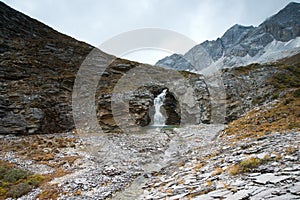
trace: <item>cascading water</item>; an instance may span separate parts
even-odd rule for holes
[[[160,109],[164,102],[167,90],[168,89],[164,89],[161,94],[158,95],[154,100],[155,112],[154,117],[154,121],[153,126],[164,126],[165,124],[165,118],[160,111]]]

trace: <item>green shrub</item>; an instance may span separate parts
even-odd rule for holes
[[[300,89],[296,89],[298,90],[294,91],[293,96],[297,98],[300,98]]]
[[[40,183],[40,182],[44,180],[44,177],[42,175],[36,174],[37,175],[33,175],[27,178],[29,179],[26,180],[26,184],[27,183],[32,186],[37,187]]]
[[[242,161],[241,161],[240,165],[241,169],[242,172],[246,172],[250,170],[251,169],[255,168],[262,164],[262,159],[257,158],[253,157],[249,157],[251,158],[246,159]]]
[[[269,161],[269,156],[267,156],[263,159],[258,158],[254,157],[251,157],[241,161],[239,164],[231,165],[233,166],[228,167],[227,172],[228,170],[229,174],[234,175],[251,171],[251,170],[256,168],[264,163]]]
[[[6,194],[6,190],[4,188],[0,187],[0,197],[5,195]]]
[[[38,187],[45,177],[41,175],[37,174],[33,174],[28,171],[18,168],[17,169],[14,165],[7,162],[3,161],[0,160],[0,200],[3,199],[11,197],[12,198],[17,198],[31,191],[31,189]]]
[[[14,183],[20,179],[25,179],[30,175],[32,175],[29,172],[21,169],[17,169],[13,168],[11,169],[4,175],[3,180],[6,182]]]
[[[4,177],[4,176],[8,170],[9,169],[5,166],[0,165],[0,179],[3,179]]]

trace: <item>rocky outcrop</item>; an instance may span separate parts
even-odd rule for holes
[[[0,49],[1,54],[0,73],[0,111],[1,115],[0,122],[0,134],[8,134],[13,133],[17,134],[30,133],[50,133],[71,130],[74,126],[71,110],[71,97],[73,85],[78,68],[85,57],[93,47],[84,43],[62,34],[43,24],[27,16],[12,9],[1,2],[0,5],[1,26],[0,37],[1,44]]]
[[[192,70],[194,69],[193,65],[189,63],[183,55],[177,54],[173,54],[170,56],[168,56],[161,60],[156,63],[156,65],[169,69],[182,70]]]
[[[239,67],[231,69],[224,69],[222,75],[223,80],[226,92],[226,122],[229,122],[238,118],[251,109],[255,107],[272,101],[275,99],[281,98],[292,90],[300,86],[299,67],[299,63],[294,65],[286,65],[282,63],[275,64],[253,64],[243,67]],[[288,59],[283,62],[289,62],[289,59]]]
[[[0,35],[1,44],[0,49],[1,54],[0,73],[0,134],[37,134],[63,132],[71,130],[75,128],[73,119],[72,106],[72,100],[73,86],[80,66],[94,47],[62,34],[43,24],[19,12],[14,10],[2,3],[0,3],[1,28]],[[142,65],[138,63],[120,59],[114,57],[97,50],[97,54],[99,57],[99,62],[112,62],[99,80],[90,79],[89,82],[98,81],[98,85],[96,93],[97,117],[102,128],[107,131],[115,131],[120,130],[114,119],[111,107],[111,98],[113,93],[114,87],[123,76],[130,70]],[[129,91],[128,96],[130,100],[130,112],[134,119],[135,125],[144,126],[151,124],[151,106],[153,106],[153,101],[165,84],[154,81],[152,85],[140,85],[141,89]],[[178,124],[181,119],[181,110],[187,110],[179,107],[177,96],[169,91],[164,108],[167,116],[167,124]],[[81,91],[83,94],[73,94],[76,96],[83,97],[81,104],[83,106],[89,103],[85,98],[89,92],[88,89]],[[156,67],[144,66],[150,70],[148,73],[157,73]],[[197,117],[198,123],[200,120],[200,113],[196,113]],[[164,80],[165,75],[161,74],[159,79]],[[120,109],[121,118],[125,115]],[[189,111],[186,111],[184,115],[189,116]],[[146,70],[140,76],[145,76]],[[192,107],[187,106],[189,110],[193,110]],[[202,103],[209,101],[206,98]],[[88,104],[86,108],[92,108]],[[82,85],[83,88],[89,85]],[[94,70],[92,66],[89,70]],[[161,73],[170,73],[166,71]],[[126,120],[122,122],[126,124]]]
[[[300,4],[295,2],[290,2],[284,9],[280,11],[275,15],[266,20],[263,24],[261,24],[259,28],[268,33],[272,35],[276,40],[286,42],[300,35],[300,26],[299,17]]]
[[[300,41],[300,24],[298,19],[300,18],[300,3],[290,3],[288,5],[275,15],[269,18],[257,27],[236,25],[227,30],[223,36],[214,41],[206,41],[194,47],[184,55],[172,55],[157,62],[156,65],[163,67],[171,68],[179,70],[190,70],[199,71],[213,64],[219,68],[233,67],[251,64],[252,63],[265,63],[294,55],[300,52],[299,39]]]
[[[160,94],[165,89],[167,89],[167,94],[161,111],[166,118],[166,125],[176,125],[188,123],[195,124],[210,122],[210,95],[204,77],[201,75],[185,72],[179,73],[175,71],[162,69],[148,65],[144,65],[134,62],[117,59],[105,72],[110,75],[101,78],[98,90],[96,96],[98,102],[97,109],[97,116],[104,131],[120,131],[120,127],[128,129],[135,126],[143,127],[153,124],[154,108],[154,98]],[[122,74],[114,75],[115,71],[114,64],[120,62],[125,66],[125,62],[127,67],[123,69],[122,73],[129,75],[130,71],[137,67],[142,67],[142,70],[138,70],[134,72],[134,77],[129,79],[125,82],[118,82],[122,80]],[[140,80],[136,77],[143,77],[144,74],[154,74],[153,79],[144,82],[143,78]],[[174,77],[178,77],[173,82],[163,77],[170,72],[169,78]],[[114,99],[114,96],[121,95],[124,100]],[[133,84],[137,84],[136,89],[128,88]],[[118,109],[113,110],[114,107]]]

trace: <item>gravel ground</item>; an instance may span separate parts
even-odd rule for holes
[[[79,157],[72,163],[66,162],[58,167],[70,172],[63,176],[55,178],[47,184],[57,186],[62,192],[58,199],[190,199],[300,199],[300,191],[299,132],[273,133],[260,138],[246,138],[240,141],[234,141],[234,136],[222,135],[221,131],[224,127],[220,125],[200,125],[167,130],[151,129],[143,133],[115,135],[113,134],[89,137],[81,137],[68,133],[54,137],[76,138],[75,145],[60,148],[54,159],[49,161],[54,163],[65,157],[75,156]],[[19,155],[11,150],[1,150],[1,158],[36,173],[45,174],[53,173],[56,168]],[[246,169],[233,171],[246,160],[256,158],[259,163]],[[41,187],[18,199],[35,199],[39,193],[46,189]],[[11,136],[0,137],[0,141],[17,141],[25,138]],[[54,135],[44,135],[39,137],[50,138]],[[35,136],[27,136],[27,140]]]

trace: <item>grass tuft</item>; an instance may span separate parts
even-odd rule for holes
[[[264,156],[266,157],[262,159],[254,157],[250,157],[243,160],[240,163],[229,166],[227,170],[229,174],[234,175],[235,175],[239,174],[254,171],[252,170],[263,164],[271,160],[269,156]]]
[[[31,191],[32,189],[37,187],[44,180],[44,176],[37,174],[33,174],[30,172],[26,170],[18,168],[16,168],[13,164],[3,161],[0,160],[0,199],[11,198],[17,198]]]

